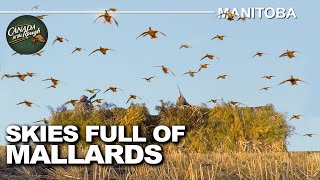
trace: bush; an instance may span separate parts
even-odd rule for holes
[[[127,129],[127,135],[131,135],[132,131],[132,126],[137,125],[140,127],[141,135],[147,137],[149,143],[155,143],[151,136],[154,127],[160,125],[165,125],[170,127],[174,125],[186,125],[187,129],[187,136],[178,144],[169,143],[164,145],[165,150],[178,150],[190,152],[200,152],[202,153],[214,151],[234,151],[258,152],[273,151],[286,151],[286,139],[294,129],[286,123],[284,115],[275,111],[273,105],[268,105],[256,108],[244,107],[235,107],[225,103],[209,108],[205,106],[190,106],[175,107],[171,102],[167,102],[155,108],[160,112],[155,116],[151,115],[145,105],[133,104],[127,109],[117,107],[113,105],[105,104],[95,108],[84,111],[68,110],[64,108],[60,108],[55,111],[51,109],[52,114],[51,118],[51,125],[75,125],[79,128],[81,140],[78,142],[83,144],[85,137],[85,127],[88,125],[124,125]],[[98,144],[103,142],[94,142]]]

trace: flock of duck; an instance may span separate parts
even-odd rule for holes
[[[111,8],[104,13],[97,17],[94,22],[95,22],[101,18],[104,19],[104,23],[112,24],[114,22],[117,27],[119,25],[118,21],[110,14],[116,13],[117,9],[115,8]],[[18,72],[14,74],[4,74],[1,79],[8,78],[10,79],[15,78],[19,79],[21,81],[25,81],[27,78],[31,78],[37,74],[30,72],[22,73]],[[146,31],[142,32],[136,39],[137,39],[149,36],[152,39],[157,39],[159,34],[166,37],[166,34],[158,30],[153,29],[150,26]],[[301,79],[296,77],[291,76],[287,79],[280,82],[277,86],[287,83],[289,83],[293,86],[299,83],[308,83]],[[202,63],[197,70],[193,71],[191,70],[182,74],[182,76],[187,75],[193,77],[205,69],[207,69],[210,64],[206,63]],[[287,50],[278,56],[281,58],[286,58],[293,59],[297,56],[294,54],[299,52],[295,50]],[[100,47],[92,50],[89,55],[100,52],[102,55],[106,55],[110,51],[116,51],[106,47]],[[57,86],[63,82],[60,80],[59,80],[52,77],[41,80],[52,82],[47,88],[57,88]],[[164,74],[170,74],[176,77],[176,74],[163,64],[159,66],[153,66],[161,69]],[[199,60],[201,61],[206,59],[214,61],[215,60],[221,60],[213,54],[206,54]],[[19,105],[25,105],[28,107],[39,106],[31,101],[24,100],[16,104]],[[124,91],[118,87],[111,86],[102,93],[112,92],[115,93],[119,91]],[[52,43],[52,47],[56,42],[63,43],[70,40],[63,37],[57,36]],[[178,106],[178,100],[180,105],[189,105],[184,98],[179,88],[180,96],[178,99],[177,104]],[[93,94],[94,99],[97,94],[102,90],[98,89],[86,89],[87,93]],[[138,95],[130,94],[126,102],[127,104],[133,100],[137,99],[141,99]],[[230,21],[234,21],[235,14],[233,14],[230,12],[225,13],[226,19]],[[223,41],[227,36],[217,34],[219,35],[214,36],[211,40]],[[265,55],[265,52],[259,51],[251,57],[256,59]],[[70,104],[74,106],[80,100],[72,99],[64,103],[66,105]],[[86,49],[80,47],[76,47],[71,53],[72,54],[86,50]],[[233,106],[242,105],[247,106],[242,103],[235,101],[230,101],[229,104]],[[156,77],[152,76],[150,77],[143,77],[142,79],[149,83]],[[178,49],[185,49],[192,48],[189,44],[182,44]],[[225,80],[229,75],[227,74],[222,74],[215,78]],[[302,115],[298,114],[292,116],[289,120],[300,119]],[[270,75],[266,75],[260,78],[268,79],[269,80],[274,78],[276,76]],[[105,99],[95,99],[91,103],[95,103],[100,104]],[[216,104],[220,101],[216,99],[211,99],[206,103],[212,103]],[[45,51],[40,51],[32,55],[35,56],[41,56]],[[308,133],[302,136],[312,137],[317,134]],[[44,19],[47,15],[40,15],[35,17],[40,19]],[[273,87],[268,86],[267,87],[263,87],[259,90],[268,90]],[[244,21],[248,18],[244,17],[238,17],[238,21],[240,20]],[[45,120],[34,121],[37,122],[43,122],[48,124],[48,120],[44,119]],[[36,6],[31,9],[38,9],[38,6]],[[13,55],[19,54],[15,52]]]

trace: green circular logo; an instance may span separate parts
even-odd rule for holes
[[[48,33],[47,29],[45,25],[41,20],[36,17],[28,15],[25,15],[15,18],[9,25],[7,29],[6,34],[7,41],[10,47],[16,52],[20,54],[33,54],[41,50],[45,45],[47,41],[48,37]]]

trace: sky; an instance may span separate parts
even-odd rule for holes
[[[38,75],[23,82],[16,79],[5,79],[0,82],[0,145],[6,144],[5,129],[10,124],[32,125],[33,121],[49,117],[50,114],[46,106],[58,107],[70,99],[77,99],[83,94],[90,95],[83,90],[97,88],[104,90],[111,86],[118,86],[126,92],[100,94],[98,98],[103,98],[121,107],[127,107],[126,102],[129,94],[136,94],[144,100],[135,100],[136,104],[145,102],[151,113],[156,114],[154,107],[159,104],[159,100],[174,101],[178,98],[177,84],[190,104],[199,105],[211,99],[219,99],[239,101],[249,106],[274,105],[277,111],[287,113],[288,117],[294,114],[303,114],[300,120],[293,120],[288,123],[295,127],[295,132],[300,134],[311,133],[320,134],[320,113],[318,103],[320,99],[319,67],[318,52],[320,37],[318,31],[320,23],[316,8],[320,6],[320,1],[312,0],[305,2],[297,0],[271,0],[267,1],[245,0],[235,2],[218,0],[204,0],[200,1],[190,0],[181,1],[177,0],[131,1],[127,0],[93,1],[84,0],[72,1],[58,0],[54,1],[42,0],[30,0],[0,1],[0,11],[15,10],[13,11],[28,10],[39,4],[39,10],[57,11],[62,10],[105,10],[111,7],[126,11],[147,10],[169,10],[216,11],[221,8],[275,7],[294,8],[298,19],[258,19],[241,22],[231,22],[218,18],[213,14],[159,14],[138,15],[130,14],[119,14],[114,16],[119,23],[119,27],[103,23],[102,19],[93,23],[98,14],[69,14],[65,15],[51,14],[43,20],[49,30],[49,41],[43,49],[45,51],[42,57],[32,56],[12,56],[13,51],[7,43],[5,36],[7,25],[20,14],[1,14],[0,33],[1,73],[34,72]],[[294,134],[288,141],[289,145],[288,149],[292,151],[320,151],[320,136],[308,138]],[[306,81],[311,85],[301,84],[294,87],[288,84],[273,88],[266,92],[258,90],[265,86],[274,86],[292,75]],[[158,39],[152,40],[148,37],[135,40],[140,33],[147,30],[149,26],[165,33],[167,38],[160,35]],[[210,63],[209,67],[193,78],[181,75],[190,70],[198,70],[200,63]],[[45,89],[51,84],[40,80],[53,77],[65,82],[56,89]],[[104,56],[98,53],[88,57],[89,52],[101,46],[117,50]],[[287,49],[300,51],[293,60],[278,57]],[[42,108],[28,108],[24,106],[16,106],[17,103],[26,99],[38,104]],[[166,75],[158,68],[152,66],[166,65],[178,76]],[[200,60],[205,53],[211,53],[222,59],[217,61]],[[51,44],[57,35],[67,38],[70,42]],[[217,34],[227,35],[224,41],[210,40]],[[250,58],[258,51],[264,51],[267,55],[260,58]],[[86,51],[70,55],[75,47],[84,47]],[[157,76],[151,83],[147,83],[140,78],[150,76]],[[231,75],[225,80],[217,80],[216,77],[222,74]],[[179,50],[180,45],[188,43],[192,48]],[[265,75],[277,76],[272,80],[260,79]]]

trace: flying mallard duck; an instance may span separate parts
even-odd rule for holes
[[[47,15],[40,15],[35,17],[37,17],[37,18],[41,20],[45,18],[43,17],[49,16]]]
[[[187,44],[182,44],[184,45],[181,45],[179,49],[185,48],[188,49],[186,48],[191,48],[191,46]]]
[[[18,103],[17,105],[25,104],[26,106],[31,107],[33,106],[31,105],[34,105],[38,107],[41,107],[37,105],[32,102],[24,100],[24,101]]]
[[[226,79],[227,76],[230,76],[228,75],[220,75],[215,79]]]
[[[77,47],[72,51],[71,55],[72,54],[76,52],[81,52],[81,51],[86,49]]]
[[[43,80],[41,81],[50,81],[54,84],[52,85],[59,85],[57,84],[61,83],[63,82],[57,79],[55,79],[51,77]]]
[[[249,17],[243,16],[239,16],[237,20],[237,21],[241,20],[244,21]]]
[[[213,40],[215,39],[224,40],[225,36],[226,37],[228,36],[221,35],[217,35],[210,40]]]
[[[229,10],[228,12],[219,14],[218,16],[225,15],[227,16],[227,20],[232,21],[234,21],[234,17],[238,15],[231,13]]]
[[[159,66],[153,66],[156,67],[161,67],[163,72],[166,74],[169,74],[169,72],[174,76],[176,75],[172,72],[174,71],[172,71],[168,68],[163,65]]]
[[[36,75],[36,73],[30,72],[25,73],[30,77],[32,77]]]
[[[268,75],[266,76],[260,77],[262,78],[269,79],[269,80],[275,77],[276,76]]]
[[[318,135],[316,134],[307,133],[307,134],[302,135],[305,136],[312,137]]]
[[[118,23],[115,18],[110,15],[106,9],[105,12],[105,13],[97,17],[94,22],[95,23],[98,19],[103,17],[105,21],[103,23],[105,24],[107,22],[110,24],[112,24],[112,19],[114,21],[117,26],[118,26]]]
[[[38,42],[43,43],[47,42],[46,41],[42,35],[41,34],[37,34],[36,36],[32,38],[32,43],[34,44]]]
[[[230,101],[229,104],[233,105],[231,106],[243,105],[248,107],[248,106],[240,102],[234,101]]]
[[[44,119],[35,121],[32,123],[44,123],[45,125],[49,125],[50,123],[50,122],[48,119],[47,121],[45,117]]]
[[[205,69],[211,64],[201,64],[199,69],[198,72],[199,72],[203,69]]]
[[[104,55],[106,55],[107,51],[116,51],[114,50],[109,48],[105,48],[102,47],[98,48],[93,51],[89,54],[89,56],[94,53],[99,51]]]
[[[291,50],[293,51],[286,50],[286,52],[285,52],[278,57],[285,57],[286,56],[291,59],[295,57],[295,54],[293,54],[300,51]]]
[[[140,38],[141,36],[144,37],[148,35],[152,38],[151,39],[159,38],[157,36],[157,33],[159,33],[163,35],[164,36],[165,36],[167,35],[157,30],[152,30],[151,26],[150,28],[149,26],[149,30],[144,32],[139,35],[136,39]]]
[[[304,116],[302,115],[293,115],[290,119],[290,120],[295,119],[300,119],[301,116]]]
[[[21,81],[25,81],[25,78],[30,75],[26,74],[21,74],[18,72],[17,71],[17,75],[13,75],[12,77],[18,77]]]
[[[42,56],[42,55],[44,51],[39,51],[35,53],[31,56]]]
[[[212,54],[206,54],[201,58],[200,62],[201,61],[207,58],[213,60],[215,58],[219,60],[220,60],[220,59]]]
[[[192,77],[194,77],[195,74],[199,72],[195,72],[190,70],[189,71],[183,74],[182,76],[186,75],[187,74],[191,76]]]
[[[130,100],[139,98],[139,99],[143,100],[141,98],[135,95],[130,94],[130,95],[126,103],[127,104],[128,104]]]
[[[123,90],[117,87],[113,87],[111,85],[106,91],[105,89],[104,93],[108,92],[110,90],[113,92],[117,92],[119,90],[123,91]]]
[[[24,55],[17,52],[15,52],[11,55],[14,56],[18,54],[19,55]]]
[[[109,8],[108,12],[109,11],[115,12],[119,10],[115,8]]]
[[[264,87],[259,90],[265,90],[266,91],[270,89],[272,87],[268,86],[266,87]]]
[[[104,99],[95,99],[95,100],[90,103],[96,103],[101,104]]]
[[[62,37],[56,36],[56,37],[52,44],[53,45],[56,43],[54,42],[60,41],[58,42],[62,42],[61,43],[65,41],[69,41],[69,40]]]
[[[35,5],[37,6],[34,6],[30,9],[33,10],[37,10],[39,7],[39,5]]]
[[[206,103],[211,103],[211,102],[215,104],[219,103],[218,102],[218,100],[216,99],[209,99],[211,100]]]
[[[66,102],[64,105],[72,104],[74,107],[78,101],[78,100],[71,99],[71,100]]]
[[[295,77],[291,76],[292,77],[280,83],[278,86],[283,84],[287,82],[290,82],[292,86],[295,85],[297,85],[297,82],[302,82],[308,84],[308,83],[298,78],[293,78]]]
[[[261,57],[266,54],[263,52],[258,51],[255,55],[252,56],[252,58],[257,57],[255,56]]]
[[[147,82],[151,82],[152,79],[156,77],[155,76],[151,76],[153,77],[141,78],[143,79],[147,81]]]
[[[97,91],[102,91],[99,89],[86,89],[85,91],[89,92],[89,93],[93,94]]]

